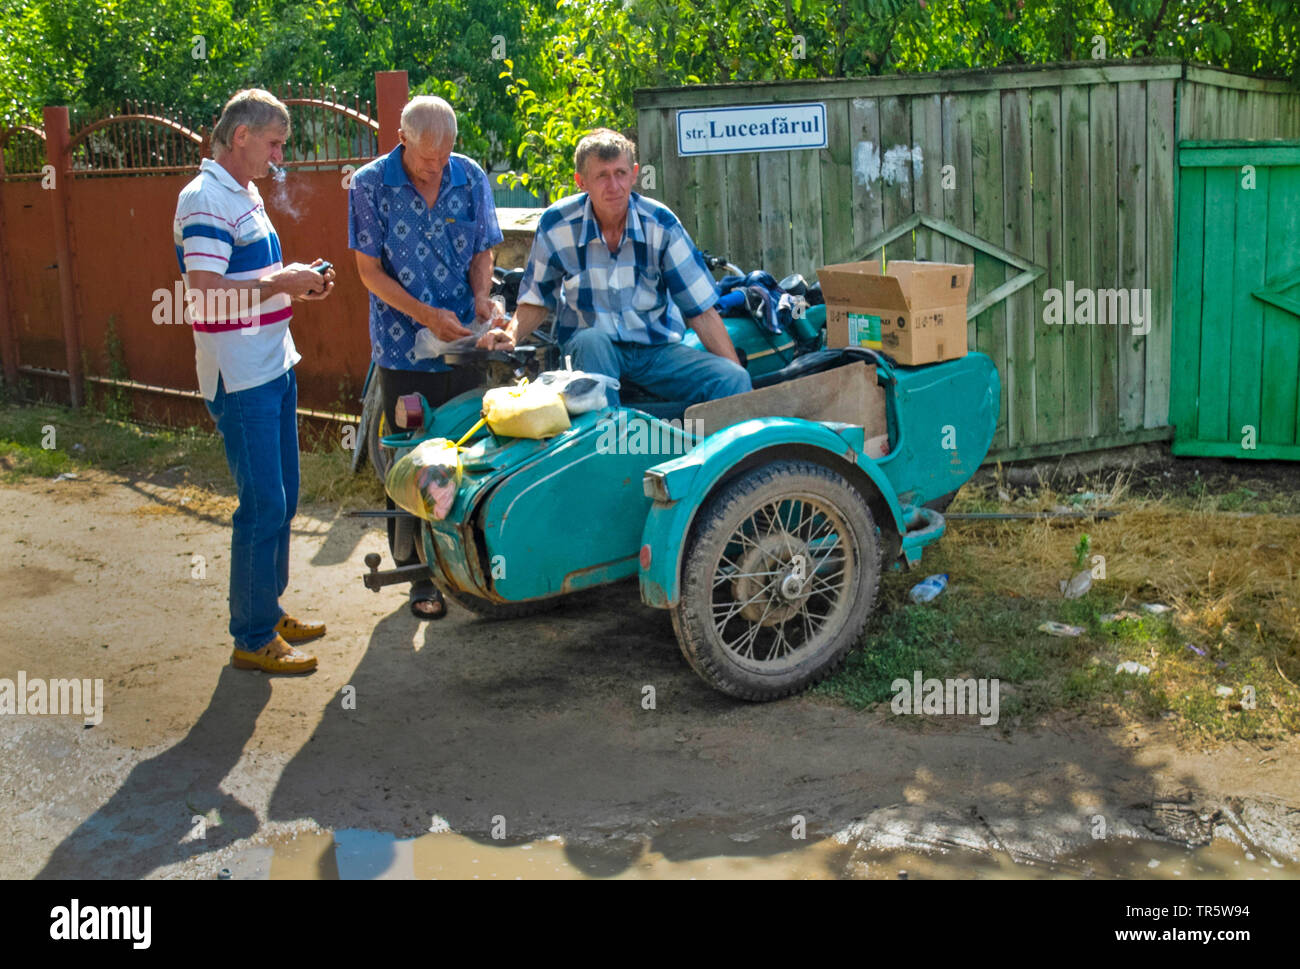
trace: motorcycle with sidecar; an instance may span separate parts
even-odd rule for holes
[[[716,428],[681,419],[685,406],[625,385],[618,406],[576,415],[568,429],[542,440],[500,437],[484,426],[463,442],[461,479],[447,517],[430,521],[395,512],[411,530],[421,564],[380,573],[378,555],[367,556],[371,589],[429,574],[447,597],[486,618],[514,618],[550,609],[569,593],[636,578],[645,605],[670,611],[679,646],[690,666],[711,686],[730,696],[762,702],[803,690],[835,671],[858,640],[874,608],[882,568],[912,568],[946,529],[941,511],[986,457],[998,420],[1000,381],[991,358],[981,353],[923,366],[900,366],[883,352],[860,348],[825,348],[825,305],[812,305],[776,333],[749,314],[724,319],[760,400],[763,391],[805,378],[831,379],[840,368],[867,366],[883,402],[884,434],[869,438],[865,420],[817,420],[759,411],[744,417],[745,394],[729,399],[744,416]],[[409,425],[380,439],[395,460],[429,438],[462,439],[481,420],[483,386],[433,409],[424,403],[397,416]],[[553,345],[503,351],[466,350],[448,362],[481,368],[487,385],[498,385],[555,365]]]

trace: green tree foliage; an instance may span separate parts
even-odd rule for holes
[[[406,69],[414,92],[443,94],[459,109],[462,150],[485,162],[510,161],[513,180],[552,198],[572,190],[571,154],[579,136],[597,124],[631,131],[635,124],[634,93],[638,88],[865,75],[1087,60],[1171,57],[1247,72],[1300,77],[1300,4],[1292,0],[543,0],[539,3],[517,0],[17,0],[0,0],[0,123],[36,119],[42,104],[65,104],[84,109],[116,108],[127,99],[150,99],[206,119],[238,86],[322,83],[371,99],[375,70]],[[203,37],[206,57],[195,58],[195,37]]]

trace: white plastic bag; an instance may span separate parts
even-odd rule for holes
[[[606,389],[618,390],[621,384],[617,379],[604,374],[570,370],[546,371],[539,375],[537,382],[555,390],[561,395],[568,413],[573,416],[602,408],[608,405]]]
[[[416,336],[413,353],[416,359],[430,359],[442,356],[445,352],[469,349],[473,347],[481,336],[488,331],[492,324],[490,320],[479,320],[469,327],[470,335],[450,341],[442,341],[432,330],[422,326]]]

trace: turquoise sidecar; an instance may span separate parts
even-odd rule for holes
[[[568,430],[546,440],[498,438],[484,428],[464,447],[462,481],[445,520],[417,521],[420,559],[449,598],[487,617],[508,618],[546,609],[567,593],[637,577],[645,604],[670,610],[681,649],[696,673],[723,693],[750,700],[771,700],[806,688],[831,673],[856,643],[874,607],[881,568],[913,566],[946,528],[940,510],[983,461],[993,436],[999,408],[999,378],[990,358],[980,353],[921,367],[900,367],[870,350],[819,350],[776,368],[764,357],[764,386],[862,361],[872,363],[887,409],[887,444],[876,439],[874,458],[863,426],[770,415],[747,419],[707,434],[693,433],[690,423],[653,416],[648,402],[577,415]],[[399,456],[429,437],[461,438],[480,418],[482,389],[427,410],[422,428],[383,439]]]

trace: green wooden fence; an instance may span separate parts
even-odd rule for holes
[[[1005,460],[1169,439],[1177,143],[1180,138],[1300,138],[1300,94],[1289,85],[1166,60],[819,81],[638,91],[638,137],[642,166],[653,166],[653,188],[644,176],[641,190],[673,207],[701,246],[744,267],[812,276],[819,265],[868,257],[886,239],[888,256],[975,263],[969,345],[992,356],[1002,377],[1002,413],[989,460]],[[683,108],[823,102],[827,113],[827,148],[681,157],[677,150],[677,112]],[[1050,325],[1043,320],[1050,291],[1079,292],[1150,291],[1149,333],[1131,325]]]
[[[1188,141],[1180,144],[1180,210],[1173,380],[1174,454],[1300,459],[1300,182],[1300,142],[1260,144]]]

